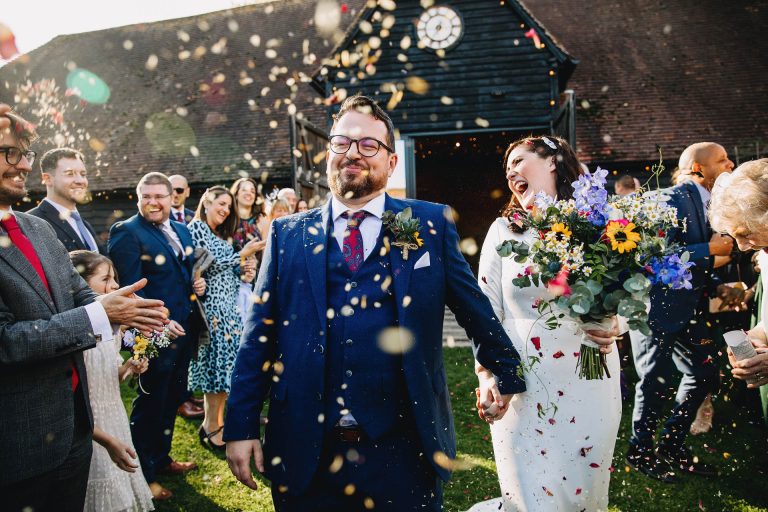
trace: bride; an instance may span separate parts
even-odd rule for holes
[[[533,204],[535,195],[540,192],[559,199],[572,198],[572,184],[582,171],[573,151],[565,141],[556,137],[528,137],[512,143],[505,153],[505,171],[512,197],[503,214],[491,226],[482,248],[479,270],[479,283],[526,365],[532,365],[525,373],[527,392],[516,395],[497,417],[497,404],[492,401],[493,375],[476,363],[476,371],[479,380],[478,405],[480,416],[490,424],[502,498],[475,504],[471,512],[504,510],[508,512],[553,511],[598,511],[607,509],[610,468],[621,415],[621,403],[618,353],[610,350],[614,336],[619,333],[616,320],[612,332],[590,331],[586,334],[607,353],[607,363],[611,377],[603,380],[581,380],[575,372],[582,334],[576,323],[564,317],[555,330],[547,330],[536,309],[538,299],[552,297],[545,287],[516,288],[511,280],[524,272],[526,264],[517,263],[511,258],[501,258],[496,252],[495,247],[506,239],[532,240],[534,233],[522,230],[515,221],[524,210]]]

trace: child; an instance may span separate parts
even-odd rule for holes
[[[120,381],[131,375],[137,375],[146,371],[148,364],[146,359],[137,361],[129,358],[124,364],[119,353],[121,344],[119,335],[110,340],[101,340],[94,348],[84,352],[91,406],[94,420],[94,442],[84,511],[98,512],[146,511],[154,509],[152,502],[153,496],[139,468],[139,464],[132,442],[127,415],[120,394]],[[106,257],[91,251],[78,250],[69,253],[74,266],[93,291],[99,294],[105,294],[118,289],[115,271],[111,261]]]

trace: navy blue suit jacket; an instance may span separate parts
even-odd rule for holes
[[[270,398],[269,416],[264,443],[267,476],[274,484],[287,486],[292,492],[301,492],[309,483],[317,467],[326,426],[318,420],[324,405],[322,394],[325,384],[325,349],[328,320],[326,286],[327,258],[325,247],[337,241],[328,234],[330,205],[273,221],[254,293],[260,298],[250,311],[233,372],[224,437],[227,441],[260,438],[259,420],[265,399]],[[416,426],[414,449],[422,450],[429,462],[455,456],[455,435],[442,352],[442,329],[445,305],[449,306],[472,340],[476,359],[497,376],[501,393],[517,393],[525,390],[524,382],[518,375],[519,357],[458,248],[458,234],[445,206],[421,201],[395,199],[386,196],[385,209],[396,213],[410,206],[423,227],[420,234],[425,244],[404,260],[401,249],[392,245],[389,255],[399,324],[414,335],[414,346],[403,354],[402,363],[412,413]],[[425,253],[429,253],[430,265],[414,270],[414,265]],[[450,475],[444,464],[435,464],[436,472],[447,481]],[[371,400],[377,400],[376,393],[370,392]],[[270,464],[278,456],[280,464]]]
[[[677,243],[682,250],[690,252],[690,260],[696,264],[691,268],[692,278],[692,289],[671,290],[661,286],[655,286],[651,292],[651,309],[649,315],[649,324],[653,330],[671,333],[679,331],[690,323],[705,292],[710,293],[714,288],[717,281],[712,271],[714,259],[709,252],[709,244],[711,232],[704,210],[700,194],[695,183],[689,181],[662,192],[670,196],[669,205],[677,208],[677,215],[684,223],[686,229],[676,229],[669,233],[672,242]]]
[[[142,297],[163,300],[170,313],[170,318],[184,325],[192,311],[192,272],[194,243],[186,225],[172,221],[171,225],[179,237],[187,257],[180,261],[158,227],[137,214],[126,220],[116,223],[111,227],[108,245],[109,255],[115,265],[121,285],[131,284],[146,276],[148,284],[136,294]]]

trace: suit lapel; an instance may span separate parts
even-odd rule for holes
[[[303,243],[310,284],[321,325],[325,325],[327,320],[327,296],[326,287],[327,265],[327,244],[336,243],[331,235],[330,206],[332,202],[328,201],[321,209],[315,211],[304,219],[303,230]]]
[[[6,261],[15,271],[21,275],[40,296],[53,313],[57,313],[51,296],[34,268],[26,257],[13,243],[6,247],[0,244],[0,257]],[[55,280],[53,279],[55,264],[47,260],[48,251],[42,245],[41,237],[34,228],[33,224],[21,215],[16,214],[16,219],[22,231],[32,244],[44,270],[51,289],[51,293],[55,295]],[[7,238],[7,233],[0,227],[0,233]]]
[[[404,259],[402,249],[392,244],[394,239],[389,231],[383,225],[383,235],[385,238],[385,246],[389,246],[389,253],[392,275],[394,292],[397,304],[400,323],[403,324],[405,319],[405,314],[407,309],[404,305],[404,299],[408,294],[410,280],[415,262],[421,255],[418,251],[409,251],[408,260]],[[396,214],[408,206],[404,202],[394,199],[387,194],[385,200],[385,211],[389,210]]]
[[[47,201],[43,200],[40,205],[40,207],[49,223],[56,229],[60,230],[69,238],[74,241],[78,249],[87,250],[88,248],[83,243],[80,237],[66,220],[62,219],[57,209]],[[95,240],[95,235],[92,234]]]
[[[688,181],[689,184],[687,188],[690,199],[693,205],[698,222],[699,229],[702,237],[707,237],[708,224],[704,214],[704,208],[699,191],[695,183]]]
[[[167,256],[166,259],[175,262],[180,268],[181,264],[171,246],[161,231],[159,227],[146,220],[139,214],[139,219],[149,233],[160,242],[165,250]]]

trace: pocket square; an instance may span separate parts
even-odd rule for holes
[[[414,270],[430,266],[430,256],[428,252],[427,252],[421,256],[417,261],[414,266]]]

